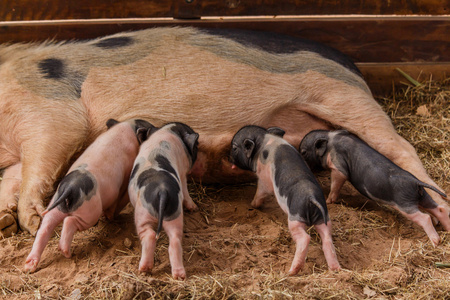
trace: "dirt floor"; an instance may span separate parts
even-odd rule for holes
[[[423,230],[393,210],[368,201],[346,183],[338,203],[329,206],[333,227],[333,237],[339,261],[343,269],[339,272],[328,271],[319,238],[314,229],[310,229],[311,240],[305,268],[296,277],[285,276],[294,254],[295,247],[287,229],[287,219],[274,200],[266,202],[261,209],[254,209],[249,205],[256,188],[254,184],[235,186],[205,186],[192,182],[189,187],[192,196],[200,211],[185,214],[185,227],[183,240],[184,260],[188,278],[185,282],[171,279],[167,248],[169,239],[163,232],[157,244],[154,272],[150,275],[139,273],[140,243],[134,228],[132,208],[128,205],[114,222],[102,218],[96,226],[85,232],[77,233],[72,244],[73,254],[71,259],[64,258],[57,250],[60,228],[48,244],[38,269],[34,274],[26,274],[21,270],[35,238],[24,232],[0,241],[0,297],[8,299],[240,299],[450,299],[450,268],[439,268],[439,263],[450,263],[450,234],[437,227],[443,242],[434,249]],[[449,167],[449,100],[447,92],[441,101],[448,114],[436,113],[436,99],[393,102],[392,98],[380,100],[388,111],[400,133],[431,124],[446,137],[425,136],[418,141],[414,136],[408,138],[416,148],[430,173],[446,191],[450,194]],[[329,190],[329,173],[319,174],[326,196]],[[417,107],[425,105],[432,115],[417,114]],[[441,89],[448,91],[448,82]]]

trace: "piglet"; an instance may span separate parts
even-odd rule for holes
[[[267,129],[258,126],[250,125],[242,128],[233,136],[230,158],[233,165],[245,170],[256,172],[258,179],[257,190],[251,205],[256,208],[262,205],[264,200],[270,197],[274,194],[280,206],[288,216],[288,226],[296,245],[296,252],[288,275],[295,275],[303,268],[306,258],[310,237],[306,231],[307,227],[313,225],[321,236],[323,249],[329,269],[336,271],[340,269],[332,240],[331,229],[331,222],[323,193],[316,179],[296,149],[282,138],[285,132],[281,128],[274,127]]]
[[[182,255],[183,213],[182,204],[189,210],[194,210],[198,209],[188,193],[186,176],[196,160],[198,149],[198,135],[187,125],[180,123],[170,123],[160,128],[150,128],[147,133],[147,140],[141,146],[132,171],[128,190],[131,202],[135,209],[135,223],[142,247],[142,253],[138,271],[145,272],[151,272],[154,264],[154,253],[158,236],[163,227],[169,238],[169,257],[171,265],[173,279],[184,280],[186,276]]]
[[[139,144],[137,134],[141,134],[151,127],[151,124],[143,120],[135,119],[120,123],[110,118],[107,123],[108,130],[96,139],[75,162],[60,183],[57,190],[48,207],[42,214],[43,218],[42,225],[38,231],[31,251],[26,260],[24,271],[35,272],[44,249],[57,225],[64,220],[59,247],[65,257],[69,258],[71,254],[70,246],[75,232],[88,229],[96,224],[103,212],[108,219],[112,219],[128,202],[127,187],[133,164],[139,150]]]
[[[428,188],[446,197],[444,193],[434,187],[419,180],[410,173],[402,169],[354,135],[344,130],[331,131],[321,130],[316,130],[306,134],[299,147],[299,151],[311,168],[316,170],[331,169],[331,189],[326,203],[332,203],[336,201],[342,186],[347,179],[361,194],[372,200],[392,206],[403,215],[423,228],[434,246],[439,244],[440,238],[433,226],[430,216],[421,212],[419,207],[435,216],[447,230],[450,230],[450,223],[448,212],[443,206],[437,204],[423,188]]]

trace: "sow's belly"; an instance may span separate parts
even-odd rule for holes
[[[249,173],[232,170],[228,160],[230,145],[233,136],[241,127],[251,124],[267,127],[276,126],[283,128],[286,132],[285,138],[297,147],[304,134],[314,129],[328,129],[326,123],[302,111],[305,102],[318,101],[327,97],[329,91],[335,91],[349,86],[348,82],[330,78],[318,70],[302,69],[305,59],[302,55],[293,54],[281,62],[289,66],[294,61],[299,67],[298,72],[276,72],[260,68],[256,65],[233,59],[183,41],[169,39],[166,46],[153,49],[151,54],[133,63],[111,67],[91,67],[82,87],[81,101],[86,108],[90,125],[93,131],[92,137],[97,136],[104,127],[107,120],[113,118],[121,121],[134,118],[142,118],[156,126],[175,121],[185,123],[200,134],[199,145],[199,158],[192,171],[192,177],[201,178],[203,182],[238,182],[255,177]],[[262,62],[276,60],[277,54],[265,53]],[[313,58],[328,66],[330,62],[315,55]],[[332,70],[347,70],[337,64],[331,64]],[[351,86],[347,89],[361,91],[358,87]],[[349,71],[347,77],[358,77]]]
[[[231,147],[231,141],[235,133],[242,127],[247,124],[243,120],[242,124],[237,124],[235,129],[228,133],[215,134],[204,132],[200,132],[198,157],[191,170],[190,175],[194,180],[200,180],[205,183],[212,183],[216,182],[227,183],[236,183],[253,181],[257,178],[253,172],[241,170],[237,168],[232,169],[232,165],[229,161],[229,155]],[[311,131],[317,129],[332,129],[330,125],[327,123],[299,110],[294,110],[287,108],[273,113],[272,117],[262,122],[256,124],[267,128],[275,126],[282,128],[287,132],[283,138],[285,139],[296,148],[297,148],[305,135]]]

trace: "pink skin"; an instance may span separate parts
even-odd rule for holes
[[[439,244],[440,240],[440,238],[436,231],[434,227],[430,216],[419,211],[416,212],[411,214],[408,214],[404,212],[399,209],[397,209],[401,214],[410,220],[422,227],[428,236],[433,246],[435,247]]]
[[[326,201],[329,205],[336,202],[339,195],[339,193],[342,187],[347,180],[348,178],[341,172],[336,167],[331,160],[331,158],[330,154],[328,154],[327,159],[327,164],[331,171],[331,183],[330,192],[328,197]]]
[[[307,234],[306,229],[307,226],[303,223],[295,221],[288,221],[288,226],[292,237],[296,245],[296,249],[294,257],[289,271],[288,272],[289,275],[292,276],[298,273],[304,266],[306,259],[306,257],[310,240],[310,236]]]
[[[19,163],[6,168],[2,176],[2,180],[0,182],[0,228],[2,228],[0,232],[0,237],[8,237],[17,232],[18,228],[17,223],[15,218],[17,209],[17,203],[19,195],[22,178],[21,173],[22,165],[23,164]]]
[[[0,72],[0,168],[23,162],[23,179],[18,209],[20,227],[34,235],[39,225],[44,200],[53,190],[54,182],[67,167],[67,163],[74,154],[94,140],[104,129],[105,121],[109,118],[127,119],[139,116],[157,125],[173,120],[181,121],[196,129],[202,138],[199,159],[193,175],[203,181],[223,182],[235,180],[235,173],[225,171],[223,164],[233,134],[245,124],[256,124],[264,127],[279,126],[286,130],[286,139],[296,148],[304,135],[312,129],[345,128],[356,134],[374,148],[423,181],[436,186],[428,176],[412,146],[397,134],[389,119],[365,87],[362,79],[343,71],[344,77],[361,83],[355,86],[313,70],[290,73],[267,72],[245,63],[240,63],[194,45],[200,36],[196,29],[180,28],[161,28],[132,34],[145,37],[155,46],[147,57],[140,57],[142,46],[141,42],[131,44],[130,56],[137,55],[135,63],[126,62],[117,64],[93,50],[92,44],[66,43],[56,47],[24,46],[0,49],[3,62]],[[89,71],[83,83],[79,101],[51,101],[53,96],[34,92],[53,90],[61,94],[54,81],[36,76],[36,64],[40,59],[60,57],[76,69]],[[236,46],[232,41],[223,40],[217,48],[226,52]],[[255,61],[270,61],[273,56],[256,51]],[[448,210],[448,204],[435,193],[430,192],[432,198]],[[286,65],[295,58],[290,55],[279,55],[280,63]],[[89,68],[100,59],[98,67]],[[333,74],[335,67],[327,69]],[[329,62],[322,62],[325,69]],[[239,182],[246,177],[240,175]],[[258,89],[248,88],[258,85]],[[84,57],[79,60],[73,57]]]
[[[66,214],[55,208],[49,211],[44,211],[42,224],[37,233],[33,247],[26,260],[24,270],[31,272],[36,271],[43,252],[56,227],[64,220],[59,247],[64,257],[71,258],[71,243],[75,232],[88,229],[96,224],[103,213],[109,217],[113,216],[121,210],[128,199],[126,192],[129,177],[135,157],[138,152],[139,145],[131,125],[125,122],[114,126],[96,140],[79,158],[73,165],[68,173],[83,164],[87,164],[86,170],[90,171],[97,181],[96,192],[89,201],[85,201],[76,211]],[[55,201],[54,197],[51,202]]]
[[[151,273],[154,266],[154,254],[156,247],[157,236],[156,235],[156,229],[158,220],[149,214],[140,201],[136,203],[135,212],[135,223],[138,234],[140,238],[142,249],[142,253],[139,265],[139,271]],[[183,231],[183,213],[181,212],[180,216],[171,221],[163,221],[163,227],[169,238],[169,258],[171,263],[172,275],[175,280],[183,280],[186,278],[186,274],[183,263],[182,237]]]
[[[442,205],[438,205],[436,208],[432,209],[423,209],[426,211],[437,218],[439,220],[443,227],[446,231],[450,231],[450,226],[449,211],[446,207]]]
[[[337,259],[335,248],[332,240],[332,236],[331,231],[332,233],[331,219],[326,224],[322,223],[324,224],[314,225],[316,230],[319,234],[321,238],[322,242],[322,248],[328,265],[330,270],[335,271],[339,271],[340,267],[339,263]]]
[[[163,129],[160,129],[151,135],[141,146],[140,151],[136,160],[145,161],[131,181],[128,190],[130,201],[135,208],[135,223],[137,232],[140,238],[142,249],[141,259],[139,265],[139,271],[151,273],[154,266],[154,255],[157,239],[156,232],[158,219],[152,216],[142,204],[142,192],[136,188],[136,180],[143,171],[153,166],[149,160],[145,159],[159,147],[161,141],[169,142],[172,150],[161,150],[167,152],[170,159],[171,164],[177,172],[180,179],[181,189],[179,196],[179,205],[185,207],[188,211],[193,211],[199,209],[188,193],[186,176],[190,168],[190,164],[183,147],[179,138],[171,133],[167,132]],[[169,221],[163,221],[163,228],[169,238],[169,257],[171,265],[173,278],[177,280],[185,280],[186,274],[183,262],[182,235],[183,233],[183,210],[176,219]]]
[[[307,225],[301,222],[288,220],[288,226],[292,237],[296,245],[296,251],[288,274],[292,276],[298,273],[304,266],[310,240],[310,236],[306,233]],[[270,163],[262,164],[258,159],[257,166],[257,173],[258,179],[257,190],[251,204],[252,207],[259,208],[264,202],[264,201],[274,195],[274,180]],[[340,266],[336,254],[332,239],[331,230],[331,221],[328,221],[327,224],[314,225],[322,240],[322,247],[329,269],[333,271],[340,271]],[[277,198],[277,201],[285,213],[289,215],[288,206]],[[232,165],[233,170],[237,168],[235,165]]]
[[[295,275],[304,267],[310,238],[306,231],[307,227],[304,223],[296,221],[288,221],[288,224],[292,237],[296,244],[296,250],[292,264],[288,273],[291,276]],[[332,240],[331,229],[331,221],[328,221],[327,224],[314,225],[322,240],[322,247],[329,269],[333,271],[339,271],[340,267]]]
[[[266,200],[272,197],[274,193],[272,174],[269,164],[265,165],[261,164],[258,160],[257,165],[257,171],[256,173],[258,177],[257,190],[251,204],[252,207],[257,208],[261,206],[264,202]],[[287,213],[287,208],[282,206],[280,202],[279,203],[283,210]]]

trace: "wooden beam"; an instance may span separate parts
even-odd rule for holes
[[[419,0],[397,1],[369,0],[345,0],[341,1],[331,0],[245,0],[168,0],[164,1],[156,0],[132,0],[122,1],[100,0],[79,0],[75,1],[59,0],[0,0],[0,20],[7,21],[78,19],[117,18],[138,18],[161,17],[188,18],[197,18],[207,16],[254,16],[267,15],[271,16],[280,15],[334,15],[338,14],[405,15],[411,14],[416,15],[446,15],[450,13],[448,0]]]

